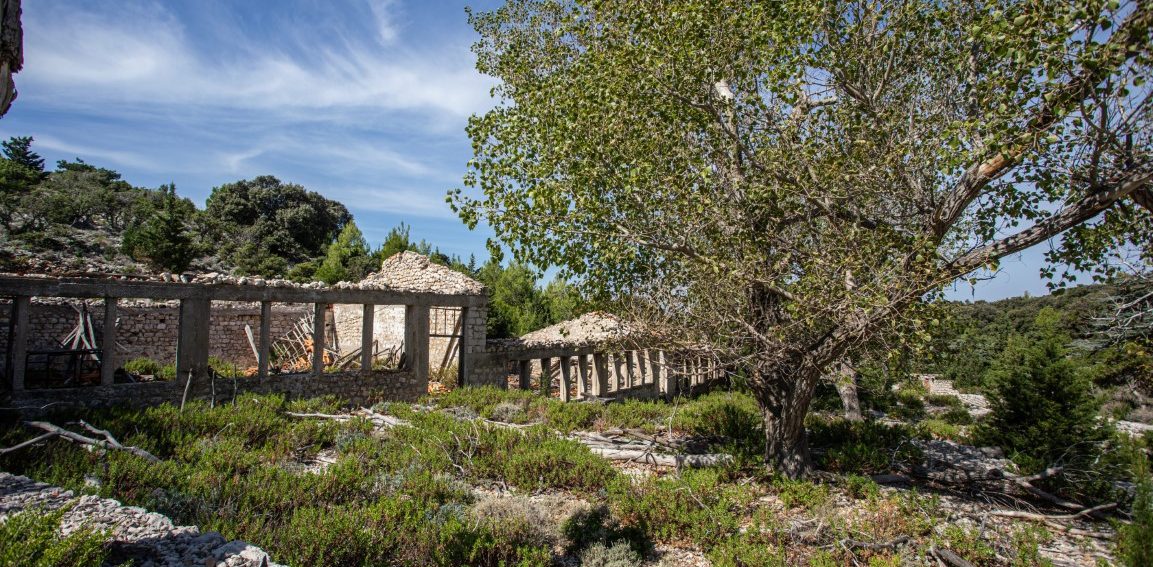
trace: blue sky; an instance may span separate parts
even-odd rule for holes
[[[33,135],[34,149],[49,161],[77,158],[120,171],[132,184],[152,187],[171,182],[201,206],[214,186],[267,173],[346,203],[371,244],[378,244],[390,228],[403,221],[411,226],[413,238],[428,240],[449,254],[485,258],[486,229],[469,232],[444,203],[446,191],[460,186],[471,151],[464,128],[469,115],[490,109],[493,80],[476,72],[470,47],[476,37],[466,19],[464,2],[377,0],[119,0],[108,2],[73,0],[24,1],[25,68],[16,78],[20,96],[0,124],[0,137]],[[975,287],[959,284],[950,296],[959,299],[989,299],[1045,291],[1038,275],[1042,251],[1035,250],[1005,261],[1000,275]],[[467,1],[477,11],[494,7],[498,1]]]

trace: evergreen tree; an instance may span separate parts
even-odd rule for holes
[[[44,159],[40,156],[31,150],[31,144],[34,139],[30,136],[13,137],[6,141],[0,143],[5,158],[9,160],[17,163],[39,174],[43,179],[44,173]]]
[[[315,280],[323,281],[331,285],[341,281],[359,281],[367,274],[370,268],[371,257],[367,243],[364,238],[362,233],[353,221],[349,221],[334,241],[329,245],[325,258],[313,276]]]
[[[175,186],[171,184],[160,188],[162,195],[162,206],[142,224],[128,229],[125,233],[122,250],[135,259],[147,262],[153,269],[180,272],[186,270],[198,253],[188,226],[190,216],[195,210],[189,201],[176,197]]]
[[[993,387],[990,399],[992,414],[978,432],[982,442],[999,446],[1014,455],[1014,459],[1026,469],[1037,470],[1059,462],[1078,462],[1096,452],[1098,443],[1107,437],[1107,431],[1097,425],[1098,401],[1094,398],[1090,378],[1068,355],[1066,346],[1070,339],[1058,329],[1060,312],[1046,307],[1037,314],[1032,334],[1012,336],[986,379]]]

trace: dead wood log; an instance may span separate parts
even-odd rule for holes
[[[602,457],[610,460],[627,461],[664,466],[695,468],[725,464],[731,462],[734,457],[726,454],[710,454],[692,455],[686,454],[674,455],[655,453],[648,450],[610,448],[604,447],[590,446],[590,451]]]
[[[29,427],[39,429],[48,432],[34,439],[22,443],[8,449],[0,450],[0,454],[20,449],[51,438],[58,437],[77,443],[109,450],[120,450],[134,454],[151,462],[160,462],[161,459],[138,447],[122,445],[110,432],[96,428],[83,421],[77,423],[90,432],[102,436],[103,440],[91,438],[47,422],[31,421],[24,423]]]
[[[935,545],[930,547],[930,554],[951,567],[974,567],[974,565],[948,549],[936,547]]]
[[[849,539],[842,540],[839,544],[851,548],[858,548],[877,551],[892,549],[910,542],[910,537],[906,535],[902,535],[888,542],[875,543],[869,542],[865,542]]]
[[[361,408],[349,414],[300,413],[298,412],[286,412],[286,414],[293,417],[304,418],[329,419],[339,421],[347,421],[356,418],[362,418],[367,419],[379,427],[389,427],[406,426],[411,425],[407,421],[391,416],[375,412],[366,408]]]

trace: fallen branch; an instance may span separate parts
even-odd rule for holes
[[[733,456],[726,454],[674,455],[660,454],[645,450],[590,447],[591,452],[609,460],[622,460],[663,466],[697,468],[725,464],[733,461]]]
[[[47,422],[32,421],[24,423],[28,426],[46,431],[48,435],[42,435],[31,442],[26,442],[9,449],[5,452],[26,446],[53,437],[59,437],[67,440],[85,445],[98,447],[104,449],[121,450],[134,454],[151,462],[160,462],[160,459],[144,450],[133,446],[125,446],[118,442],[108,431],[98,429],[82,421],[78,423],[89,431],[105,437],[104,440],[95,439],[68,430]]]
[[[849,539],[841,540],[838,544],[852,548],[861,548],[873,551],[878,551],[892,549],[910,542],[909,536],[903,535],[888,542],[876,543],[865,542]]]
[[[974,565],[950,550],[938,547],[934,545],[930,547],[930,554],[939,560],[952,567],[974,567]]]
[[[354,412],[347,414],[302,413],[296,412],[286,412],[286,414],[293,417],[304,418],[327,419],[338,421],[347,421],[356,418],[362,418],[367,419],[380,427],[389,427],[406,426],[410,423],[393,416],[386,415],[375,412],[366,408],[361,408]]]
[[[995,516],[1043,521],[1073,520],[1088,515],[1116,508],[1119,504],[1115,502],[1084,509],[1074,514],[1058,515],[1047,515],[1020,511],[1000,510],[989,511],[989,514]]]

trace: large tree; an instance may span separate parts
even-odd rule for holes
[[[635,299],[652,318],[696,340],[710,340],[719,355],[747,369],[763,412],[767,463],[785,475],[802,475],[810,465],[803,420],[818,380],[831,365],[863,348],[895,348],[900,337],[916,337],[934,322],[917,307],[951,281],[996,264],[999,258],[1050,240],[1052,260],[1111,271],[1118,264],[1096,262],[1120,250],[1131,263],[1148,266],[1153,231],[1150,96],[1151,7],[1141,2],[1041,0],[925,0],[635,1],[512,0],[494,12],[469,15],[481,38],[475,47],[480,71],[498,78],[499,105],[469,122],[475,152],[465,184],[480,191],[454,192],[452,200],[468,225],[486,221],[517,256],[539,265],[560,265],[594,293]]]

